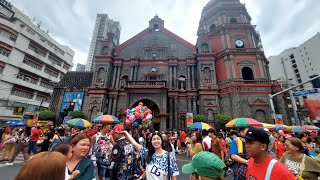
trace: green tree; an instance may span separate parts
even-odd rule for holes
[[[229,115],[222,114],[218,114],[216,117],[216,128],[222,129],[224,130],[226,129],[225,125],[232,119]]]
[[[77,111],[73,111],[69,112],[69,116],[72,116],[72,118],[85,118],[85,116],[83,112],[79,110],[75,110]]]
[[[39,112],[39,116],[38,119],[41,120],[55,120],[56,115],[55,114],[53,111],[46,109],[48,110],[44,110]]]
[[[201,114],[194,114],[193,117],[193,122],[207,122],[207,121],[205,116]]]

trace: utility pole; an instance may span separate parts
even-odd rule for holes
[[[297,121],[300,126],[301,124],[300,119],[298,117],[297,112],[297,108],[295,98],[293,96],[292,91],[290,88],[289,93],[292,106],[293,113],[295,121],[296,123]],[[289,82],[288,74],[287,73],[283,58],[281,58],[281,62],[283,66],[284,71],[286,80],[288,84],[288,87],[291,87],[292,86]]]

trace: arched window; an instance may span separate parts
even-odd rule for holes
[[[104,54],[105,55],[109,53],[109,47],[108,46],[104,46],[102,49],[101,54]]]
[[[97,106],[93,106],[92,108],[91,115],[91,119],[96,119],[94,118],[98,117],[99,110]]]
[[[209,67],[205,67],[203,70],[203,76],[204,82],[202,83],[209,84],[207,83],[212,83],[212,72],[210,68]]]
[[[243,80],[254,80],[254,77],[252,69],[249,67],[244,67],[241,69]]]
[[[106,74],[105,69],[101,67],[100,69],[99,67],[97,74],[96,83],[103,83],[104,81],[105,76]]]
[[[260,110],[256,110],[255,113],[255,119],[261,122],[265,122],[266,118],[266,114],[263,110],[259,109]]]
[[[213,111],[214,110],[210,109],[207,111],[208,115],[207,120],[209,121],[213,121],[214,119]]]
[[[207,43],[203,43],[201,46],[201,51],[202,53],[206,53],[209,52],[208,44]]]
[[[237,19],[235,18],[231,18],[230,21],[230,23],[237,23]]]
[[[128,77],[129,76],[125,75],[123,77],[122,75],[121,82],[121,89],[123,89],[126,85],[128,78]]]
[[[210,31],[212,31],[217,27],[215,26],[217,25],[214,24],[210,25],[209,29],[210,27]]]
[[[178,82],[179,80],[178,87],[178,88],[182,90],[186,89],[186,80],[185,76],[182,75],[178,77]]]

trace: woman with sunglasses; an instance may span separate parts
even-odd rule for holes
[[[123,131],[123,132],[127,138],[132,144],[138,153],[140,153],[141,157],[147,158],[146,159],[146,179],[159,180],[165,180],[169,179],[176,180],[176,176],[179,175],[178,167],[175,160],[174,159],[170,154],[170,153],[164,150],[164,144],[162,139],[162,135],[158,132],[152,133],[151,140],[151,145],[146,148],[142,146],[134,140],[134,139],[127,131]]]
[[[304,147],[302,142],[300,139],[293,137],[286,139],[285,144],[286,150],[287,150],[285,154],[281,157],[280,162],[281,162],[286,165],[289,170],[295,175],[299,175],[301,177],[306,180],[310,179],[317,179],[320,174],[320,164],[315,161],[315,160],[308,156],[304,153]]]

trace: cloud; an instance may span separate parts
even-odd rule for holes
[[[50,36],[54,37],[58,42],[68,46],[75,51],[74,64],[74,70],[77,63],[85,64],[93,31],[95,20],[97,13],[106,13],[109,17],[115,21],[119,21],[121,26],[121,33],[120,42],[122,43],[148,27],[149,20],[156,14],[165,21],[165,27],[176,34],[195,45],[197,37],[196,34],[203,7],[210,1],[208,0],[124,0],[97,0],[93,1],[83,0],[57,0],[53,1],[35,0],[27,1],[11,0],[11,3],[19,9],[24,11],[28,15],[42,21],[42,27],[45,29],[50,29]],[[266,56],[275,55],[280,53],[285,49],[299,45],[316,34],[320,27],[320,3],[316,0],[285,0],[281,1],[277,0],[240,0],[241,3],[245,3],[248,11],[252,19],[252,24],[257,25],[256,28],[260,33]]]

